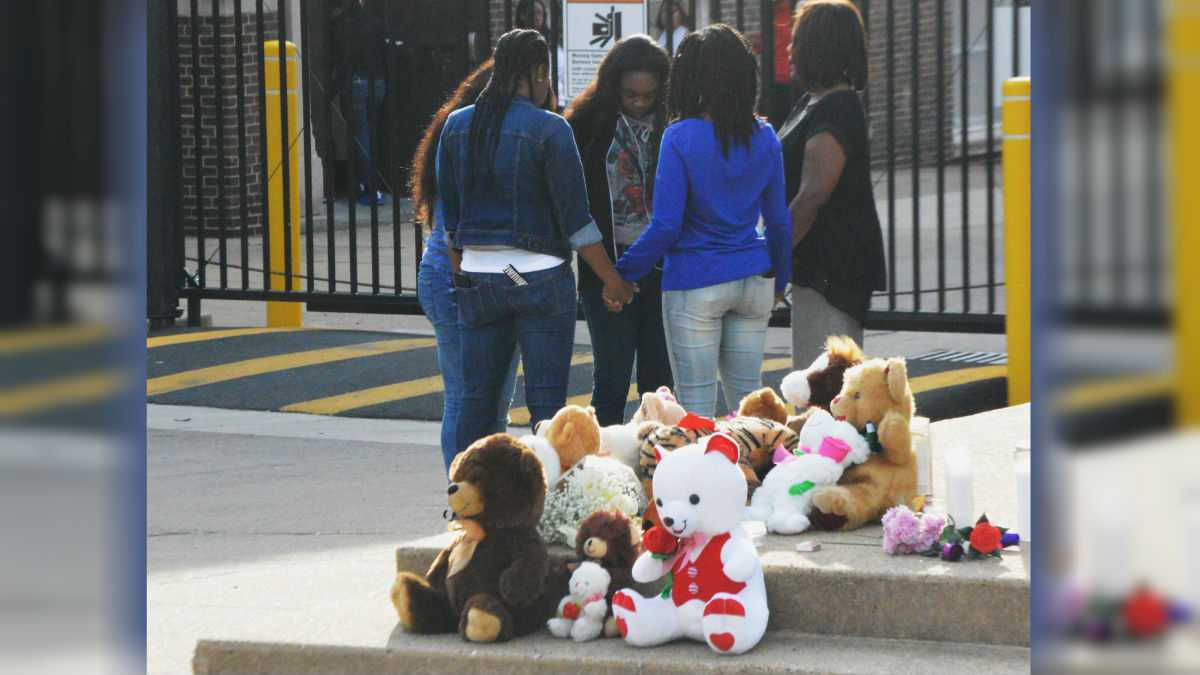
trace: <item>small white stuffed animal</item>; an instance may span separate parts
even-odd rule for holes
[[[753,493],[750,505],[745,509],[747,520],[764,521],[769,531],[781,534],[796,534],[808,530],[812,495],[815,489],[822,486],[836,484],[846,467],[866,461],[870,454],[869,444],[850,423],[835,420],[830,413],[818,409],[807,421],[800,434],[799,444],[794,454],[781,448],[776,449],[775,458],[776,465],[767,475],[761,487]]]
[[[672,573],[671,592],[646,598],[631,588],[615,593],[612,603],[618,632],[633,646],[654,646],[682,638],[705,642],[718,654],[741,654],[756,646],[764,634],[769,616],[762,565],[751,541],[740,523],[748,492],[745,476],[738,465],[740,447],[731,437],[719,433],[703,438],[698,443],[661,454],[652,480],[657,511],[663,526],[650,529],[643,538],[645,552],[636,560],[631,573],[636,582],[647,583]]]
[[[525,435],[518,440],[534,451],[542,463],[546,478],[547,489],[553,489],[560,479],[562,474],[558,454],[545,437],[536,435]]]
[[[571,577],[569,584],[570,594],[562,599],[558,607],[557,616],[548,620],[548,627],[551,633],[557,637],[564,638],[570,637],[579,642],[591,640],[600,636],[603,631],[608,608],[605,599],[611,579],[610,574],[596,562],[584,561],[576,568]]]
[[[600,429],[600,454],[610,456],[633,469],[637,469],[640,460],[639,443],[637,435],[638,424],[632,422],[625,424],[611,425]]]

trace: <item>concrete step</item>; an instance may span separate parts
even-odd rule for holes
[[[876,525],[847,533],[812,532],[799,536],[768,535],[759,547],[768,591],[772,630],[831,635],[1024,646],[1029,646],[1029,586],[1021,550],[1005,550],[1004,559],[954,563],[918,556],[887,556],[881,549],[882,528]],[[397,570],[423,573],[454,535],[448,533],[411,542],[397,549]],[[795,552],[796,543],[807,538],[821,542],[821,551],[806,553]],[[552,556],[562,559],[571,555],[566,548],[552,547]],[[645,588],[644,594],[658,589]]]
[[[581,675],[621,672],[658,673],[708,673],[736,671],[746,673],[920,674],[954,671],[981,675],[1030,672],[1030,650],[1023,647],[841,637],[780,631],[770,631],[753,651],[733,658],[714,655],[704,644],[682,641],[654,648],[637,649],[617,639],[577,643],[540,633],[503,644],[478,646],[465,643],[457,635],[410,636],[397,629],[391,636],[386,647],[345,646],[201,640],[197,646],[193,663],[196,674],[209,675],[225,673],[339,673],[362,672],[387,673],[417,673],[440,672],[501,674],[539,672],[568,672]]]

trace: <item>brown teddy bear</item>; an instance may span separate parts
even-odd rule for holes
[[[598,454],[601,446],[601,429],[594,408],[575,405],[567,405],[558,411],[543,427],[539,427],[538,434],[546,439],[558,454],[560,465],[560,474],[568,471],[586,456]]]
[[[788,402],[794,405],[799,413],[786,419],[786,424],[798,434],[810,415],[817,409],[828,410],[832,400],[842,389],[845,370],[864,362],[866,358],[861,348],[850,336],[828,336],[825,345],[825,350],[807,369],[794,371],[786,376],[781,383],[781,391]]]
[[[611,579],[605,601],[611,606],[612,595],[617,591],[634,586],[632,567],[639,553],[642,530],[625,514],[617,510],[593,512],[581,523],[577,533],[575,552],[580,562],[589,560],[597,563],[609,573]],[[618,634],[615,622],[610,614],[605,624],[605,635],[612,638]]]
[[[456,458],[449,469],[448,502],[463,531],[447,548],[440,552],[424,577],[408,572],[399,572],[391,589],[391,597],[404,630],[422,634],[458,632],[464,639],[473,642],[501,642],[539,630],[555,612],[559,601],[567,591],[567,574],[564,564],[551,565],[546,546],[535,528],[543,509],[546,487],[541,463],[534,452],[508,434],[497,434],[478,440]]]
[[[900,504],[908,505],[917,493],[917,459],[913,449],[910,426],[915,407],[904,358],[872,359],[846,370],[842,390],[830,403],[830,412],[838,419],[847,421],[871,439],[871,428],[874,428],[878,443],[867,462],[846,469],[836,485],[819,488],[813,493],[810,520],[819,528],[849,530],[879,519],[888,508]]]
[[[764,387],[747,395],[741,400],[737,413],[737,417],[756,417],[771,420],[781,424],[786,424],[789,417],[786,405],[782,398],[770,387]]]

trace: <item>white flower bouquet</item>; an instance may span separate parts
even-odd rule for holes
[[[578,526],[589,515],[600,510],[618,510],[635,520],[645,507],[645,496],[641,485],[631,468],[610,457],[587,456],[563,475],[547,494],[543,514],[538,526],[538,531],[548,545],[559,544],[574,548]]]

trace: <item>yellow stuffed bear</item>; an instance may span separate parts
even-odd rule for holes
[[[820,488],[813,493],[811,521],[819,528],[837,530],[855,529],[866,523],[879,520],[887,509],[898,504],[908,505],[917,494],[917,459],[913,449],[910,426],[915,407],[904,358],[872,359],[846,370],[842,390],[830,403],[830,411],[836,419],[848,421],[871,441],[874,434],[878,442],[872,442],[872,455],[866,462],[846,469],[837,485]]]

